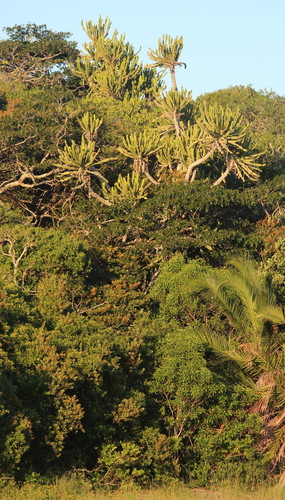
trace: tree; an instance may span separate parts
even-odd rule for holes
[[[175,37],[174,39],[169,35],[164,35],[158,39],[158,46],[157,50],[150,49],[148,53],[150,59],[154,61],[149,67],[158,67],[163,68],[170,71],[172,86],[172,91],[177,91],[177,86],[175,72],[177,66],[184,66],[186,69],[186,64],[179,61],[183,47],[183,37]]]
[[[128,157],[133,158],[134,162],[133,164],[134,170],[144,175],[154,184],[159,184],[150,174],[148,165],[149,161],[149,157],[158,151],[162,146],[160,138],[157,133],[151,130],[145,130],[137,134],[132,134],[123,138],[123,147],[119,147],[118,150],[124,155]]]
[[[18,25],[4,28],[9,39],[0,41],[0,70],[15,79],[30,85],[53,85],[56,83],[64,81],[67,74],[68,66],[75,59],[78,54],[76,46],[76,42],[68,41],[72,33],[66,32],[57,32],[47,29],[46,25],[29,24],[23,25]]]
[[[163,122],[158,128],[164,134],[169,134],[174,131],[178,137],[185,128],[185,127],[192,117],[193,112],[193,108],[191,92],[182,89],[181,91],[175,90],[171,90],[160,97],[156,98],[155,103],[158,107],[160,112],[158,119],[160,123]]]
[[[120,173],[117,180],[111,188],[107,189],[106,185],[103,183],[102,191],[105,198],[113,203],[120,202],[126,203],[128,205],[135,205],[139,200],[143,199],[147,199],[147,196],[149,184],[145,178],[141,179],[138,171],[134,171],[125,177],[123,177]]]
[[[64,85],[43,86],[30,86],[15,81],[2,74],[0,78],[0,87],[3,91],[6,102],[4,110],[0,114],[1,135],[0,144],[1,173],[0,178],[0,199],[6,201],[8,195],[13,197],[14,203],[38,221],[58,215],[54,211],[56,206],[63,203],[66,198],[64,191],[54,175],[55,171],[54,164],[58,156],[58,148],[64,145],[64,141],[72,134],[69,105],[74,96],[73,92]]]
[[[116,29],[110,36],[111,21],[108,17],[104,20],[100,17],[97,24],[94,25],[91,21],[86,22],[83,28],[89,39],[89,42],[84,44],[86,53],[78,58],[73,71],[92,92],[103,97],[110,97],[116,100],[133,97],[145,97],[149,98],[158,95],[162,87],[162,83],[159,76],[154,70],[148,68],[144,68],[139,59],[138,55],[131,44],[125,41],[125,36],[119,34]]]
[[[192,125],[188,124],[188,127],[182,133],[176,141],[175,154],[176,157],[179,162],[177,167],[180,172],[184,173],[186,183],[191,175],[191,182],[193,182],[196,176],[197,170],[197,166],[200,162],[204,162],[212,156],[212,151],[208,151],[203,141],[204,135],[203,131],[196,124]]]
[[[79,122],[83,132],[80,145],[77,145],[73,140],[69,146],[66,142],[64,149],[59,150],[59,163],[55,164],[58,168],[58,176],[61,181],[65,183],[75,179],[75,185],[72,190],[85,189],[89,198],[93,197],[105,205],[110,206],[111,202],[105,199],[93,190],[92,185],[92,178],[96,178],[103,182],[108,182],[100,171],[95,167],[97,166],[115,159],[116,158],[97,159],[101,149],[95,149],[96,145],[94,139],[96,138],[98,129],[103,122],[95,117],[95,116],[87,112]]]
[[[208,391],[210,392],[213,381],[211,371],[207,368],[204,356],[203,347],[197,343],[191,337],[191,333],[185,336],[185,331],[179,330],[165,336],[159,347],[157,365],[151,385],[151,389],[162,401],[163,407],[162,414],[165,420],[165,424],[168,431],[176,440],[183,439],[188,435],[189,439],[193,431],[191,426],[201,411],[201,404]]]
[[[196,100],[199,106],[203,103],[210,105],[218,105],[224,107],[229,106],[240,110],[241,114],[245,117],[249,125],[249,128],[259,148],[263,153],[264,168],[262,170],[262,179],[267,179],[281,173],[284,169],[284,143],[285,98],[271,91],[256,91],[250,86],[234,86],[201,96]]]
[[[221,359],[230,361],[239,367],[241,382],[254,393],[256,400],[251,409],[252,412],[260,412],[263,417],[264,429],[263,449],[265,453],[265,460],[270,461],[274,466],[284,462],[285,438],[285,414],[284,410],[285,388],[284,368],[285,364],[284,345],[284,334],[281,329],[273,325],[280,325],[285,323],[285,317],[284,310],[275,304],[275,299],[269,278],[259,273],[256,265],[252,261],[235,259],[228,262],[234,269],[209,274],[201,280],[192,285],[192,289],[205,291],[210,299],[214,300],[220,311],[226,315],[231,326],[237,334],[231,332],[228,337],[212,332],[201,332],[200,339],[205,341]],[[283,487],[285,483],[285,473],[282,473],[280,483]]]
[[[189,165],[185,177],[185,182],[189,181],[191,175],[195,169],[216,154],[220,155],[223,159],[225,167],[224,171],[218,179],[214,182],[213,186],[220,185],[232,171],[238,178],[243,179],[248,178],[251,180],[258,180],[261,164],[257,163],[257,160],[262,154],[254,152],[256,145],[253,141],[248,129],[248,125],[238,110],[233,112],[230,108],[225,108],[215,105],[207,107],[204,105],[201,110],[201,114],[197,121],[197,125],[201,132],[201,141],[207,150],[204,155]]]

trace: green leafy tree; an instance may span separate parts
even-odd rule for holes
[[[1,60],[0,67],[2,73],[6,73],[9,77],[20,81],[30,85],[53,85],[58,82],[63,82],[67,73],[69,63],[75,60],[78,54],[76,43],[69,40],[71,33],[67,32],[57,32],[47,29],[47,25],[38,25],[29,23],[25,25],[18,25],[4,28],[9,39],[0,41],[0,56]]]
[[[152,391],[161,398],[163,405],[162,413],[165,420],[165,425],[175,440],[183,439],[187,436],[190,438],[192,430],[191,426],[201,411],[201,404],[212,382],[212,375],[206,364],[203,354],[203,349],[191,338],[191,334],[186,335],[184,330],[180,330],[171,333],[165,337],[158,352],[158,365],[155,371],[152,383]]]
[[[13,197],[15,205],[20,207],[37,221],[55,216],[54,208],[67,199],[64,191],[55,178],[55,171],[54,164],[58,155],[58,148],[64,145],[64,141],[74,132],[67,127],[69,115],[68,105],[73,98],[73,92],[66,87],[58,85],[51,87],[26,86],[17,82],[12,82],[2,75],[0,79],[0,86],[3,90],[7,103],[2,113],[0,112],[1,135],[0,144],[1,163],[0,192],[1,199],[5,200],[8,194]]]

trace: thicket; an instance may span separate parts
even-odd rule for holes
[[[1,161],[0,184],[0,303],[1,314],[0,337],[1,381],[0,404],[0,467],[2,478],[33,482],[71,471],[88,479],[96,487],[164,485],[177,480],[199,487],[235,479],[252,485],[263,479],[278,479],[284,484],[285,442],[284,310],[285,256],[285,174],[285,99],[272,93],[258,92],[249,87],[235,87],[192,99],[190,91],[177,88],[176,75],[183,47],[182,37],[161,36],[156,50],[149,49],[150,65],[144,65],[130,43],[115,30],[111,32],[111,21],[102,19],[82,24],[88,39],[81,54],[68,33],[57,33],[33,24],[6,28],[7,39],[0,41],[0,155]],[[170,70],[172,88],[167,90],[162,77]]]

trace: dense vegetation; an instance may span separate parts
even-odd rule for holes
[[[285,98],[248,87],[235,87],[192,99],[190,91],[177,88],[176,69],[184,64],[180,61],[183,45],[183,38],[160,37],[157,50],[149,49],[150,65],[143,65],[133,47],[112,26],[108,19],[83,24],[88,40],[81,54],[68,33],[56,33],[36,24],[6,28],[7,39],[0,41],[0,153],[1,157],[0,188],[0,297],[1,319],[0,466],[2,476],[22,482],[72,471],[82,475],[97,487],[165,485],[174,480],[201,487],[233,478],[251,485],[266,478],[285,483],[285,357],[284,353],[285,245]],[[167,91],[162,77],[169,70],[173,87]]]

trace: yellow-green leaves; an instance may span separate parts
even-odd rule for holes
[[[198,126],[205,133],[204,142],[210,147],[214,147],[216,151],[222,154],[232,152],[232,148],[245,151],[242,143],[248,132],[248,125],[243,117],[238,110],[234,111],[227,107],[223,107],[218,105],[214,105],[207,107],[205,104],[201,109],[201,114],[197,121]]]
[[[59,157],[60,163],[56,164],[61,170],[62,168],[60,175],[66,175],[70,171],[76,171],[80,169],[87,171],[91,167],[93,166],[96,161],[97,156],[98,152],[94,151],[94,143],[86,141],[83,136],[82,136],[80,145],[76,144],[73,140],[69,146],[66,142],[63,150],[59,150]]]
[[[115,184],[108,190],[105,184],[103,184],[102,190],[104,197],[108,200],[113,203],[124,201],[134,204],[141,199],[146,199],[149,186],[149,184],[145,178],[141,179],[138,172],[132,172],[131,174],[129,173],[125,178],[120,174]]]
[[[118,149],[123,155],[134,159],[133,167],[135,171],[142,173],[154,184],[158,184],[158,182],[150,175],[148,165],[149,160],[149,156],[157,152],[162,146],[160,137],[154,131],[145,129],[143,132],[137,133],[132,134],[123,138],[123,147],[119,147]]]
[[[108,18],[104,20],[100,17],[96,25],[89,21],[82,26],[89,39],[89,41],[83,45],[85,52],[78,59],[73,71],[75,75],[79,76],[85,84],[87,84],[92,94],[98,95],[104,97],[110,97],[116,100],[128,99],[131,97],[143,97],[151,95],[157,95],[161,89],[162,85],[155,70],[150,71],[145,69],[140,61],[138,54],[130,43],[126,42],[125,35],[120,35],[116,29],[110,34],[111,22]]]
[[[183,36],[173,38],[167,34],[166,35],[162,35],[162,37],[158,39],[158,49],[156,50],[149,49],[148,55],[150,59],[154,61],[153,65],[159,65],[169,67],[175,63],[177,64],[183,49]],[[178,63],[181,64],[186,64],[184,63]]]
[[[185,129],[185,122],[189,121],[192,109],[192,93],[184,89],[179,90],[171,90],[162,96],[157,98],[155,102],[161,113],[158,119],[160,123],[158,128],[163,133],[168,133],[175,132],[179,137],[181,130]]]
[[[124,155],[131,158],[136,159],[147,159],[147,157],[156,152],[161,148],[161,144],[160,137],[154,131],[144,130],[143,132],[135,133],[129,135],[123,138],[123,147],[119,147],[118,150]]]
[[[97,136],[98,129],[99,129],[102,124],[103,120],[102,119],[98,119],[95,115],[89,112],[87,112],[83,115],[82,119],[78,119],[78,122],[80,126],[84,133],[85,138],[89,141],[94,140]]]
[[[88,196],[96,198],[103,204],[110,205],[109,201],[104,199],[93,190],[92,185],[92,178],[95,177],[102,182],[108,182],[97,168],[97,166],[107,162],[115,158],[98,159],[100,149],[96,147],[94,139],[101,124],[102,120],[97,119],[95,115],[88,112],[79,120],[82,131],[81,143],[77,145],[73,139],[69,146],[66,142],[63,149],[59,151],[59,162],[54,165],[58,167],[58,176],[63,183],[71,180],[75,181],[74,190],[81,188],[87,192]]]
[[[218,105],[208,106],[204,105],[201,109],[201,114],[197,121],[197,126],[201,133],[200,140],[202,148],[205,151],[203,155],[193,163],[189,165],[186,173],[185,180],[188,181],[191,173],[200,165],[216,154],[223,158],[225,169],[214,183],[213,187],[224,181],[228,175],[232,172],[239,178],[243,180],[247,178],[251,180],[258,180],[261,164],[256,162],[261,155],[255,151],[256,144],[252,141],[247,122],[238,110],[233,111],[229,107],[224,108]]]
[[[186,67],[185,63],[179,61],[183,47],[183,37],[177,37],[173,38],[169,35],[164,35],[158,39],[158,46],[157,50],[149,49],[148,55],[153,62],[149,67],[159,67],[170,70],[171,77],[172,81],[172,90],[176,90],[177,86],[175,76],[175,70],[176,66],[184,65]]]

